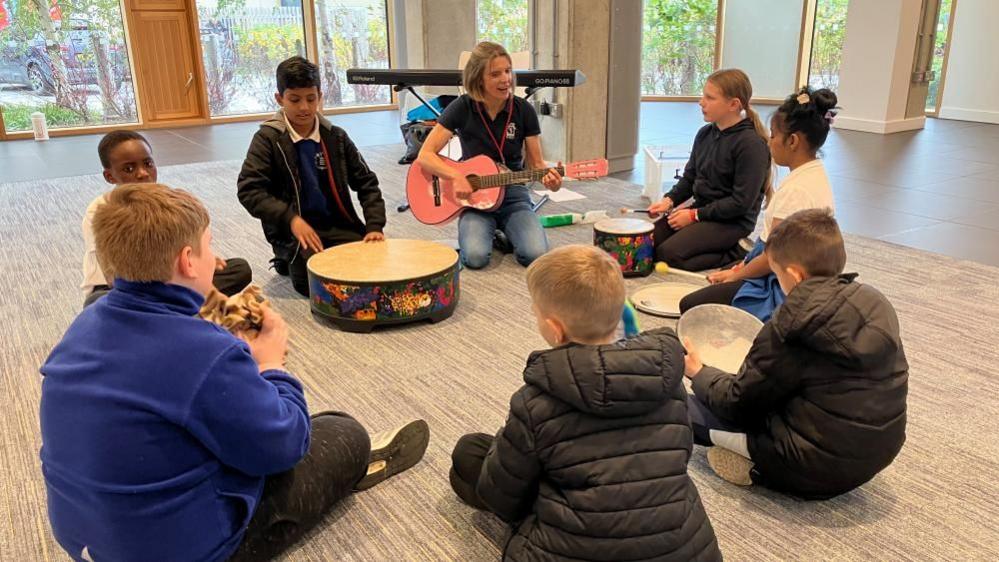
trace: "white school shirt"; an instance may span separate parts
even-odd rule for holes
[[[106,202],[104,193],[95,198],[87,207],[81,226],[85,249],[83,260],[83,280],[81,286],[85,296],[90,294],[96,286],[109,284],[97,260],[96,248],[93,230],[93,219],[97,209]]]
[[[764,218],[764,226],[761,236],[761,240],[766,241],[772,229],[774,219],[783,220],[795,212],[808,209],[826,208],[835,213],[835,206],[831,187],[823,164],[820,159],[816,159],[795,169],[789,174],[775,191],[773,198],[766,208]]]

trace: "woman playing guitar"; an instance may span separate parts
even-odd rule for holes
[[[467,93],[449,104],[422,146],[418,159],[420,165],[435,175],[453,181],[456,198],[468,199],[474,190],[464,175],[437,155],[456,133],[459,137],[463,160],[480,155],[486,155],[513,171],[523,170],[525,157],[531,169],[546,169],[540,142],[540,126],[534,109],[527,101],[514,95],[512,64],[510,56],[502,46],[492,42],[481,42],[476,46],[463,70],[463,85]],[[488,212],[472,209],[465,211],[459,219],[459,243],[462,262],[469,268],[478,269],[488,266],[497,229],[504,233],[512,245],[516,260],[525,267],[548,250],[547,238],[532,208],[528,188],[524,185],[512,185],[507,187],[503,201],[499,208]],[[541,182],[552,191],[560,189],[562,178],[556,170],[550,169]]]

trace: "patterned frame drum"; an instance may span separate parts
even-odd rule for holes
[[[595,246],[599,247],[608,252],[621,266],[623,275],[627,277],[636,276],[646,276],[652,273],[654,266],[653,224],[639,219],[617,218],[602,220],[594,224],[593,240]]]
[[[423,320],[440,321],[451,316],[459,299],[458,253],[444,244],[421,240],[389,239],[374,243],[356,242],[333,247],[311,257],[307,264],[311,309],[314,315],[348,332],[369,332],[377,326],[407,323]]]

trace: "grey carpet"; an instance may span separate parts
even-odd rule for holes
[[[462,272],[461,300],[454,317],[438,325],[420,324],[362,335],[343,333],[315,322],[288,282],[265,269],[269,255],[258,225],[236,202],[234,187],[238,161],[165,167],[160,174],[162,182],[190,189],[208,203],[219,255],[248,257],[259,282],[293,329],[289,367],[304,381],[311,410],[346,409],[374,432],[419,416],[429,421],[433,436],[424,462],[402,475],[344,502],[309,540],[288,554],[287,560],[497,560],[505,529],[496,519],[463,506],[452,494],[447,483],[451,447],[464,432],[496,430],[502,423],[528,353],[545,345],[536,333],[521,269],[509,255],[496,259],[486,271]],[[849,267],[889,296],[898,310],[911,369],[908,442],[894,465],[859,490],[827,502],[803,503],[760,489],[740,489],[722,482],[708,470],[703,449],[696,448],[689,466],[728,560],[999,559],[999,504],[995,481],[998,449],[995,420],[999,414],[995,319],[999,317],[999,269],[955,260],[864,238],[848,237]],[[7,402],[0,420],[0,560],[65,560],[48,527],[38,456],[40,441],[37,417],[41,377],[36,370],[80,308],[81,216],[89,200],[108,187],[98,175],[0,185],[0,297],[3,313],[0,389]],[[545,206],[544,213],[638,205],[640,187],[610,179],[572,187],[590,196],[587,200]],[[405,168],[395,164],[400,146],[365,148],[369,163],[379,173],[390,208],[400,201]],[[432,229],[390,209],[388,236],[435,239],[456,237],[454,226]],[[591,230],[585,225],[549,230],[552,244],[590,243]],[[642,315],[643,329],[672,323]],[[631,290],[654,279],[629,280]]]

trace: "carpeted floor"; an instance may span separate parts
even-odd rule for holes
[[[521,267],[509,255],[495,258],[488,270],[462,272],[462,297],[454,317],[438,325],[418,324],[362,335],[344,333],[313,321],[304,299],[295,297],[287,280],[265,270],[269,254],[258,224],[237,203],[234,187],[239,161],[164,167],[160,181],[192,190],[206,202],[212,214],[216,253],[247,257],[257,279],[293,329],[289,367],[304,381],[311,409],[346,409],[374,432],[419,416],[429,421],[433,438],[424,461],[403,475],[347,500],[309,540],[288,554],[286,560],[491,560],[498,559],[505,529],[496,519],[462,505],[449,490],[447,478],[452,445],[464,432],[494,431],[501,425],[528,353],[545,345],[534,329]],[[999,317],[999,269],[955,260],[864,238],[848,237],[849,268],[882,290],[897,307],[911,368],[908,442],[895,464],[861,489],[823,503],[804,503],[760,489],[740,489],[724,483],[708,470],[702,448],[696,448],[689,465],[728,560],[999,559],[999,496],[995,483],[999,454],[995,420],[999,413],[995,318]],[[88,201],[108,187],[98,175],[0,186],[0,300],[5,319],[0,331],[0,391],[8,402],[0,424],[0,561],[65,560],[48,527],[38,452],[40,442],[37,415],[41,379],[37,369],[82,305],[79,285],[82,242],[78,225]],[[390,209],[388,236],[435,239],[455,238],[455,226],[432,229],[392,210],[402,197],[405,168],[395,164],[400,146],[365,149],[370,165],[379,173]],[[590,198],[565,204],[549,203],[542,212],[578,211],[640,204],[638,187],[614,179],[572,186]],[[589,226],[571,226],[548,231],[553,245],[591,242]],[[644,329],[672,322],[642,315]],[[630,290],[658,279],[629,280]],[[157,559],[153,545],[148,560]]]

